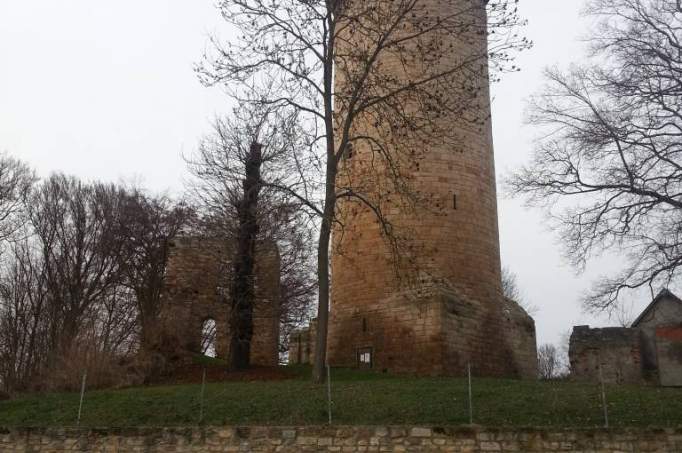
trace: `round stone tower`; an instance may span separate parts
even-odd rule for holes
[[[509,376],[534,374],[535,348],[534,326],[531,319],[515,304],[511,305],[502,296],[494,159],[490,113],[485,2],[481,0],[421,0],[415,13],[427,18],[452,18],[452,26],[444,27],[439,36],[421,38],[408,43],[413,58],[387,51],[377,66],[404,86],[433,74],[450,74],[442,82],[427,86],[428,90],[444,90],[443,104],[453,107],[433,117],[422,99],[407,99],[405,110],[414,117],[428,116],[431,124],[418,132],[378,126],[371,116],[353,126],[356,136],[373,135],[387,146],[383,147],[357,139],[343,161],[338,181],[340,192],[346,185],[353,186],[376,206],[390,225],[379,222],[375,212],[357,199],[340,199],[338,208],[343,227],[335,229],[332,262],[332,298],[329,343],[329,363],[425,374],[462,374],[469,363],[479,374]],[[351,76],[342,64],[337,67],[337,87]],[[412,21],[405,32],[419,27]],[[382,153],[392,155],[382,161]],[[426,40],[438,41],[435,47]]]

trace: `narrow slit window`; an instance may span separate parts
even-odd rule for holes
[[[453,209],[456,210],[457,210],[457,195],[455,194],[453,194]]]
[[[368,329],[367,324],[367,320],[366,318],[362,318],[362,332],[367,332]]]

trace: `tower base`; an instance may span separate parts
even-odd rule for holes
[[[429,287],[400,293],[373,304],[354,307],[332,308],[328,344],[328,362],[334,366],[370,368],[387,372],[423,375],[464,375],[469,365],[476,376],[531,378],[537,378],[537,359],[534,321],[517,303],[506,299],[484,303],[471,299],[451,288]],[[496,307],[493,313],[489,307]]]

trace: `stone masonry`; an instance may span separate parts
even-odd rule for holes
[[[607,383],[626,383],[635,384],[643,382],[640,347],[641,343],[640,332],[634,329],[616,327],[592,329],[587,326],[575,326],[570,341],[569,356],[571,364],[571,376],[576,379],[588,379],[594,381],[602,380]]]
[[[171,244],[162,299],[160,330],[158,341],[164,354],[179,355],[170,359],[175,360],[189,353],[201,353],[202,326],[206,320],[213,319],[216,323],[216,352],[218,358],[227,358],[229,354],[229,332],[227,328],[229,316],[230,253],[223,240],[201,237],[183,237],[177,239]],[[274,366],[278,365],[280,268],[279,254],[275,245],[259,243],[256,253],[256,300],[254,308],[254,332],[251,347],[251,361],[253,365]]]
[[[368,366],[382,370],[433,375],[462,375],[470,363],[476,375],[536,378],[537,368],[534,320],[514,302],[505,300],[502,294],[494,160],[487,75],[479,74],[480,80],[471,81],[481,93],[480,117],[486,118],[481,128],[471,129],[458,116],[442,118],[447,127],[456,132],[460,142],[431,146],[427,150],[417,143],[402,142],[405,151],[415,149],[417,157],[400,170],[428,205],[407,206],[398,195],[392,196],[391,183],[371,163],[376,157],[366,143],[360,141],[341,166],[340,184],[351,180],[371,199],[376,200],[402,238],[403,261],[396,261],[390,250],[384,233],[373,212],[360,202],[339,199],[339,214],[345,227],[334,234],[330,328],[328,340],[328,360],[334,366]],[[418,13],[435,17],[445,17],[457,10],[474,11],[476,21],[485,25],[485,2],[473,0],[430,0],[419,3],[424,10]],[[454,62],[486,52],[486,35],[482,34],[466,42],[452,37],[451,57],[443,60]],[[423,62],[415,61],[413,68],[387,58],[380,63],[398,78],[413,78]],[[361,124],[364,135],[387,133]],[[399,132],[391,132],[393,142],[402,140]],[[343,90],[343,74],[337,74],[337,82]]]
[[[82,452],[102,453],[117,452],[192,452],[197,453],[230,452],[280,452],[287,453],[310,452],[420,452],[441,453],[516,452],[545,452],[619,453],[630,452],[653,453],[669,453],[682,451],[682,429],[652,429],[610,430],[594,429],[574,430],[512,429],[489,429],[474,427],[413,427],[406,426],[308,427],[245,427],[84,429],[0,429],[0,452],[22,453],[39,451],[53,453]]]
[[[569,355],[571,366],[571,375],[573,379],[597,381],[601,379],[609,383],[651,383],[666,386],[682,386],[682,300],[667,290],[662,290],[633,323],[631,327],[590,328],[589,326],[575,326],[570,339]]]
[[[314,354],[316,341],[317,327],[317,320],[313,318],[310,322],[308,327],[298,329],[292,332],[289,338],[289,342],[288,363],[293,365],[302,364],[312,364],[314,359]]]

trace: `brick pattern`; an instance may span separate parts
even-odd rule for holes
[[[217,322],[216,351],[218,357],[227,358],[229,354],[229,332],[227,328],[229,316],[229,276],[231,269],[229,257],[231,252],[222,240],[208,238],[187,237],[177,239],[171,245],[162,301],[159,341],[164,351],[170,349],[173,354],[200,353],[201,331],[204,321],[211,318]],[[278,364],[280,271],[279,254],[274,244],[259,244],[257,248],[256,265],[256,301],[254,309],[254,332],[251,348],[251,360],[254,365],[273,366]]]
[[[466,363],[471,363],[484,375],[536,377],[535,328],[526,315],[515,313],[513,323],[505,312],[506,302],[502,296],[493,145],[487,76],[482,74],[479,81],[468,81],[480,89],[478,115],[485,119],[480,127],[473,127],[459,116],[443,118],[443,124],[458,140],[432,141],[426,150],[423,143],[413,143],[396,132],[379,129],[373,121],[356,125],[358,135],[381,136],[387,144],[397,167],[424,203],[411,205],[398,195],[379,154],[372,151],[369,144],[362,142],[354,144],[352,157],[343,162],[339,177],[339,186],[350,185],[374,202],[391,221],[400,240],[401,260],[396,262],[374,213],[361,202],[339,199],[339,212],[344,228],[335,230],[332,260],[332,300],[328,351],[330,363],[337,365],[355,364],[359,348],[373,348],[375,367],[392,371],[459,374]],[[452,38],[445,35],[443,47],[452,53],[440,61],[440,65],[451,65],[485,49],[485,36]],[[445,18],[458,8],[479,12],[475,20],[485,21],[484,5],[467,0],[424,0],[418,13]],[[387,55],[381,59],[381,68],[399,78],[411,79],[423,69],[425,62],[415,61],[413,67]],[[338,90],[343,93],[344,75],[342,67],[337,77]]]
[[[289,340],[288,363],[293,365],[304,364],[312,364],[314,360],[314,356],[317,330],[317,323],[316,319],[312,319],[308,327],[295,330],[291,334]]]
[[[78,452],[194,452],[198,453],[229,452],[437,452],[463,453],[486,452],[582,452],[614,453],[631,452],[666,453],[682,451],[682,429],[582,430],[505,429],[497,430],[474,427],[378,427],[227,427],[181,428],[81,429],[0,429],[0,452],[44,452],[55,453]]]
[[[643,382],[640,345],[642,340],[640,330],[635,328],[620,328],[616,327],[604,328],[589,328],[589,326],[575,326],[570,339],[569,356],[571,367],[571,378],[579,380],[587,380],[597,382],[601,379],[607,383],[626,383],[637,384]]]
[[[682,325],[676,325],[678,326],[660,327],[656,329],[657,362],[658,362],[660,384],[664,386],[673,386],[678,387],[682,386]]]
[[[662,290],[630,327],[591,328],[587,326],[575,326],[571,336],[569,353],[571,365],[571,374],[574,379],[596,381],[600,379],[599,367],[604,381],[612,383],[640,383],[644,382],[666,386],[682,386],[682,300],[667,290]]]

